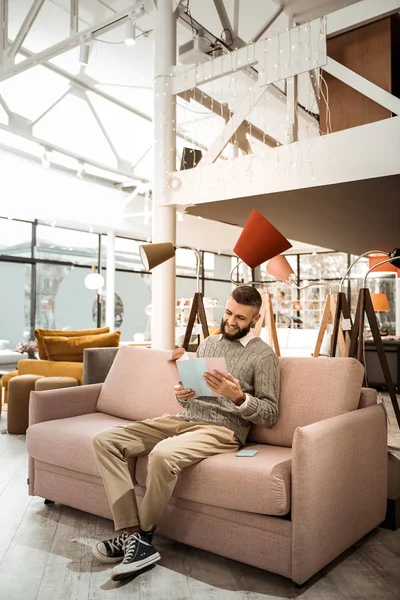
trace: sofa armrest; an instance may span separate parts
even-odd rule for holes
[[[387,477],[387,422],[382,404],[360,409],[296,429],[293,444],[292,477],[292,524],[293,530],[292,579],[300,584],[308,580],[311,576],[384,520],[386,509]]]
[[[8,389],[8,385],[10,380],[14,377],[18,375],[18,370],[15,370],[4,374],[1,379],[0,381],[3,388],[6,390]]]
[[[56,361],[46,360],[37,360],[28,359],[24,360],[20,360],[18,364],[18,375],[27,374],[32,374],[41,375],[47,377],[59,376],[66,377],[71,377],[78,380],[79,383],[82,383],[83,375],[83,362]]]
[[[372,406],[377,404],[378,394],[377,390],[376,390],[372,388],[364,388],[364,386],[361,390],[360,398],[358,408],[365,408],[369,406]]]
[[[29,426],[37,423],[51,420],[67,418],[96,412],[96,407],[102,384],[57,389],[37,392],[35,391],[31,392],[29,407]]]

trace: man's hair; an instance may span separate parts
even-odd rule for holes
[[[247,306],[252,306],[259,311],[261,307],[262,303],[262,299],[260,293],[254,287],[246,285],[236,286],[231,295],[231,297],[239,304]]]

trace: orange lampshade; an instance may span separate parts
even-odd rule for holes
[[[398,277],[400,277],[400,269],[395,266],[389,262],[387,262],[374,269],[374,272],[396,272]],[[369,263],[369,270],[375,265],[383,261],[389,257],[383,254],[379,255],[375,254],[368,257]]]
[[[389,312],[390,308],[387,296],[385,293],[371,293],[371,298],[374,310],[374,311],[379,312]]]
[[[266,270],[268,273],[280,281],[290,283],[291,278],[294,274],[293,270],[285,257],[280,255],[274,257],[267,263]]]
[[[253,210],[250,215],[238,240],[234,248],[235,254],[245,263],[251,268],[255,268],[264,262],[280,254],[292,246],[288,240],[266,219],[257,211]]]

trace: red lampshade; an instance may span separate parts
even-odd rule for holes
[[[274,277],[280,281],[289,283],[294,272],[287,260],[284,256],[278,255],[269,260],[266,267],[267,272]]]
[[[245,263],[251,268],[255,268],[264,262],[280,254],[292,246],[288,240],[266,219],[257,211],[253,210],[250,215],[238,240],[234,248],[235,254]]]
[[[390,308],[387,296],[385,293],[371,293],[371,298],[374,310],[374,311],[379,312],[389,312]]]
[[[396,272],[398,277],[400,277],[400,270],[395,266],[389,262],[387,262],[374,269],[374,272]],[[379,255],[377,254],[373,254],[368,257],[369,263],[369,270],[375,265],[383,261],[389,257],[383,254]]]

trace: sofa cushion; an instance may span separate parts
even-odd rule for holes
[[[176,401],[173,386],[177,384],[179,377],[175,362],[170,360],[171,356],[171,351],[142,348],[143,347],[122,346],[119,350],[115,359],[102,387],[97,404],[97,410],[106,413],[130,420],[140,420],[160,416],[165,413],[175,414],[182,411],[182,406]]]
[[[42,329],[38,328],[34,330],[34,332],[37,343],[39,358],[43,360],[48,359],[47,353],[42,338],[45,336],[49,337],[53,336],[74,337],[88,335],[95,335],[105,333],[109,333],[110,330],[109,327],[105,327],[101,328],[84,330],[71,330],[49,329]]]
[[[63,336],[43,336],[42,341],[46,350],[48,360],[56,361],[83,362],[83,353],[85,348],[114,347],[118,347],[120,340],[120,330],[115,332],[102,334],[79,336],[71,336],[67,337]]]
[[[280,366],[281,380],[279,416],[276,424],[270,429],[253,425],[249,435],[249,441],[288,447],[292,445],[293,436],[296,428],[305,426],[358,408],[364,371],[363,366],[356,360],[352,358],[287,358],[280,358]]]
[[[90,414],[38,423],[29,427],[27,438],[27,451],[35,459],[74,471],[78,470],[89,475],[100,476],[92,448],[91,441],[95,434],[110,428],[127,424],[125,420],[100,413]]]
[[[221,454],[206,458],[195,465],[187,468],[181,472],[173,495],[183,499],[213,506],[259,514],[282,516],[288,513],[290,509],[291,485],[291,449],[262,445],[252,445],[251,448],[259,451],[254,457],[237,457],[235,452]],[[135,474],[136,481],[143,487],[146,483],[147,463],[148,457],[144,456],[137,459]]]

